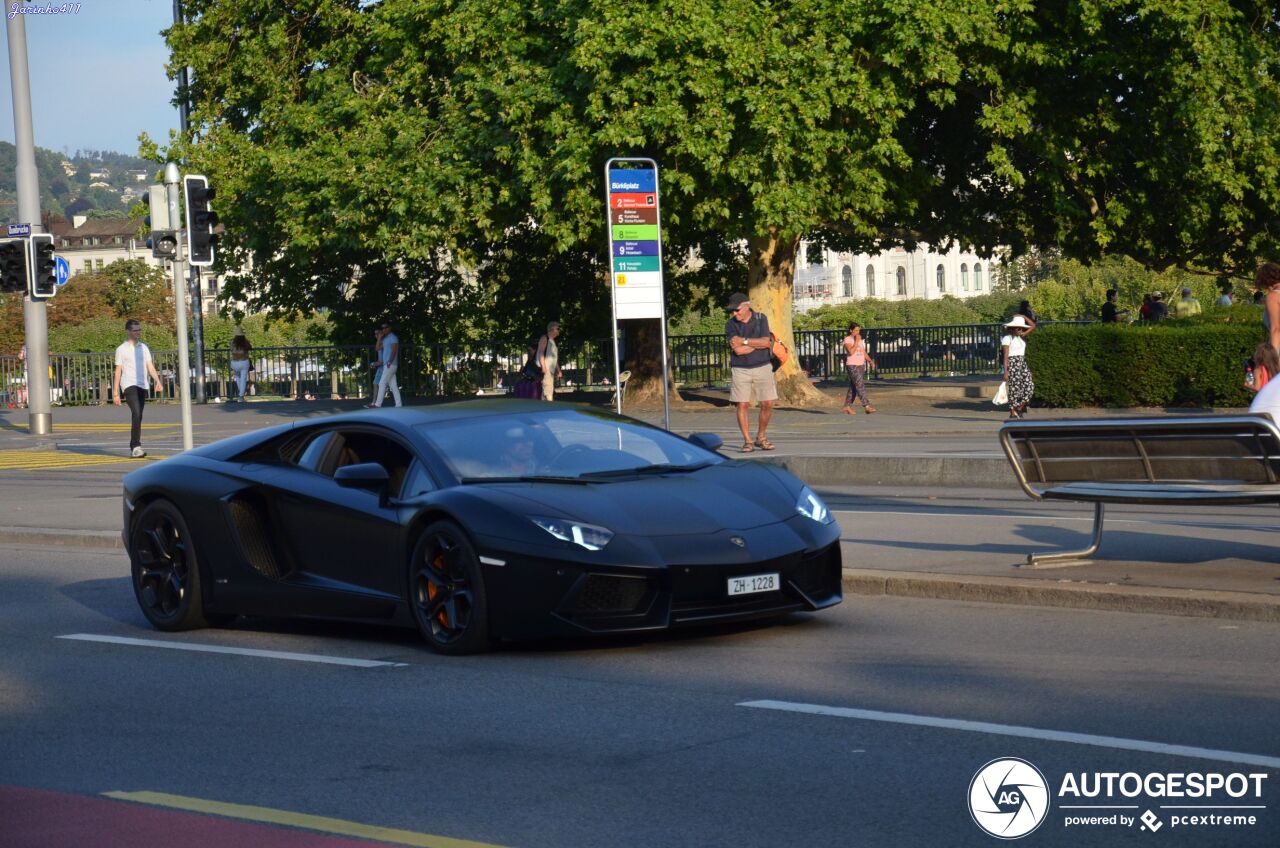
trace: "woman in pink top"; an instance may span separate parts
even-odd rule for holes
[[[865,387],[865,367],[868,362],[875,368],[875,361],[867,354],[865,342],[862,338],[860,325],[854,321],[848,328],[848,335],[844,338],[842,343],[846,353],[846,366],[850,382],[843,410],[847,414],[855,414],[853,404],[855,397],[861,402],[866,413],[873,413],[877,410],[870,404]]]

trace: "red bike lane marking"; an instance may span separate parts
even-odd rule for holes
[[[187,848],[364,848],[389,844],[325,835],[306,831],[150,807],[133,803],[13,786],[0,786],[0,844],[7,848]]]

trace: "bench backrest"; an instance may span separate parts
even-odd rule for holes
[[[1269,484],[1280,483],[1280,430],[1268,415],[1212,416],[1208,415],[1076,420],[1014,421],[1003,424],[999,439],[1026,493],[1037,498],[1047,489],[1066,484],[1086,482]]]

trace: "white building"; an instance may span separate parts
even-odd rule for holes
[[[802,242],[797,260],[793,297],[794,309],[801,313],[820,306],[839,304],[870,297],[886,300],[938,299],[948,294],[961,299],[991,292],[995,259],[987,259],[954,246],[946,253],[935,253],[928,245],[922,244],[913,252],[898,248],[874,255],[822,251],[821,262],[808,262],[808,245]]]
[[[68,262],[71,278],[67,285],[74,285],[74,278],[77,274],[98,272],[117,260],[142,259],[150,266],[165,268],[167,274],[172,275],[170,263],[154,258],[144,239],[139,237],[140,221],[128,219],[89,219],[76,215],[71,223],[53,223],[49,228],[53,235],[56,254]],[[212,315],[217,313],[217,296],[222,280],[206,272],[201,277],[202,301],[205,314]]]

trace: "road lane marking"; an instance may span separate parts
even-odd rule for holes
[[[0,470],[42,470],[122,463],[141,463],[143,459],[130,456],[74,453],[67,451],[42,451],[4,450],[0,453]]]
[[[103,792],[104,797],[125,801],[257,822],[282,825],[382,842],[425,848],[500,848],[492,844],[358,823],[345,820],[250,805],[234,804],[148,791],[127,792],[123,791]]]
[[[54,427],[55,432],[94,431],[113,431],[126,432],[131,429],[131,423],[95,423],[87,422],[79,423],[60,421]],[[151,423],[141,425],[143,430],[171,429],[181,426],[180,423]],[[29,424],[16,423],[11,425],[12,429],[23,430],[29,429]],[[197,423],[192,426],[203,426]]]
[[[383,661],[254,649],[229,647],[196,643],[186,643],[82,633],[62,635],[55,637],[60,639],[190,651],[244,656],[365,668],[384,667],[407,667],[409,664]]]
[[[1259,755],[1086,734],[963,720],[771,700],[740,702],[737,706],[849,718],[859,720],[900,724],[1069,743],[1211,760],[1276,769],[1280,769],[1280,758]]]

